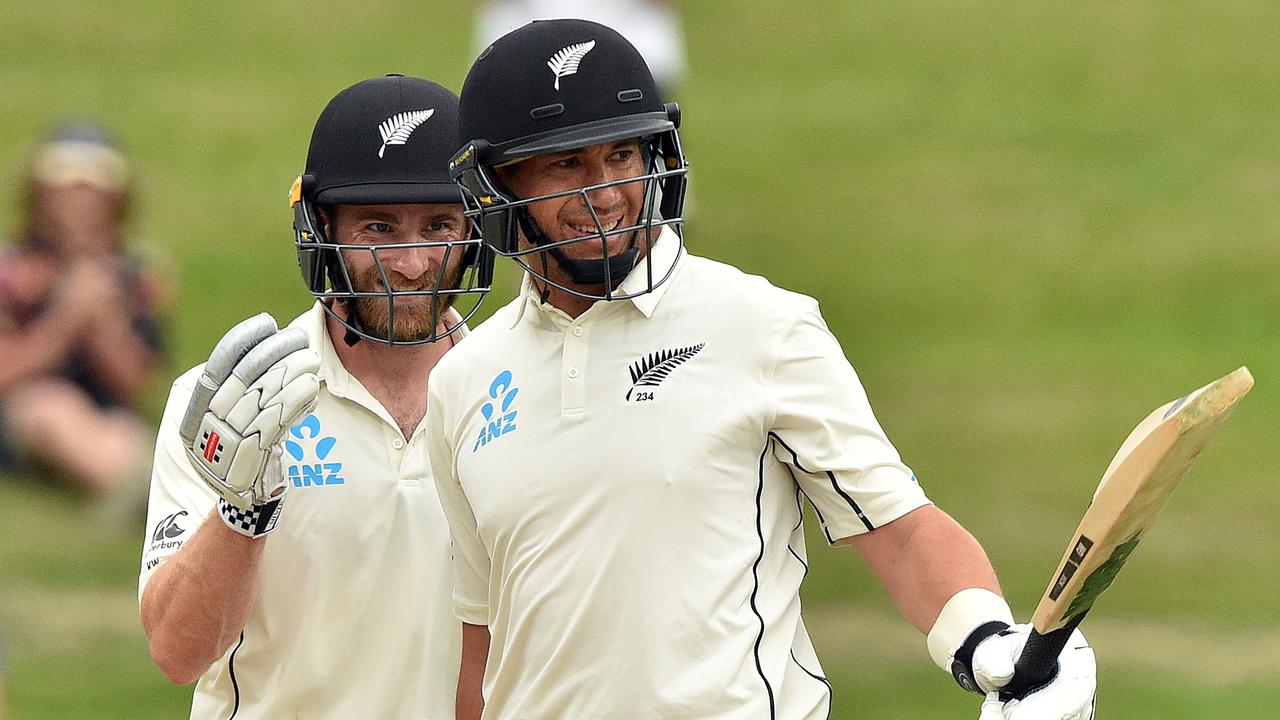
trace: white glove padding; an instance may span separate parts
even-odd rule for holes
[[[219,514],[225,525],[234,532],[250,538],[259,538],[268,534],[275,528],[283,506],[286,488],[282,474],[281,458],[283,453],[281,446],[276,446],[271,450],[262,479],[263,488],[274,495],[264,503],[254,504],[251,508],[243,509],[230,503],[226,499],[219,497],[218,502]]]
[[[1096,663],[1094,653],[1078,629],[1073,632],[1058,658],[1059,666],[1057,674],[1046,684],[1022,698],[1002,702],[998,691],[1012,680],[1016,663],[1031,631],[1031,624],[1014,625],[1006,633],[994,635],[980,643],[973,653],[972,666],[975,680],[987,694],[979,720],[1093,720],[1096,684]]]
[[[309,347],[306,332],[298,327],[279,331],[273,318],[264,312],[235,325],[216,345],[194,390],[179,430],[190,461],[207,484],[224,500],[245,511],[262,505],[288,487],[279,473],[265,473],[272,450],[282,443],[286,430],[315,408],[318,392],[319,355]]]

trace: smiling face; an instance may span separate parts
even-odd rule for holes
[[[341,205],[333,207],[328,214],[331,242],[352,246],[340,251],[355,292],[394,292],[394,329],[391,325],[391,306],[386,298],[361,297],[353,302],[356,325],[376,336],[404,342],[420,341],[431,337],[442,314],[452,303],[454,296],[404,295],[400,292],[458,289],[464,271],[463,260],[466,246],[396,247],[401,245],[458,241],[466,236],[467,224],[461,204],[410,204],[406,205]]]
[[[531,203],[527,207],[531,216],[548,240],[553,242],[588,237],[593,238],[559,247],[559,251],[573,260],[601,260],[605,241],[597,237],[602,233],[637,224],[645,200],[645,181],[638,180],[587,192],[585,197],[581,194],[572,194]],[[638,138],[593,145],[566,152],[534,156],[510,166],[498,168],[499,176],[518,198],[532,198],[645,175],[647,168]],[[629,232],[607,237],[607,252],[611,257],[633,246],[635,232]]]

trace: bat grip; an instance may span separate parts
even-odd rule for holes
[[[1016,663],[1013,678],[1001,691],[1001,700],[1022,699],[1051,681],[1057,674],[1059,665],[1058,658],[1070,637],[1085,615],[1081,613],[1060,629],[1043,634],[1032,628],[1027,641]]]

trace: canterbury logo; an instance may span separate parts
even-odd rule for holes
[[[434,109],[401,112],[385,120],[378,128],[383,142],[378,154],[381,159],[384,155],[385,149],[390,145],[404,145],[415,130],[434,114]]]
[[[592,40],[587,42],[570,45],[557,52],[546,63],[555,76],[555,88],[558,92],[560,79],[576,74],[581,60],[596,46],[596,41]]]
[[[188,515],[187,511],[183,510],[168,516],[156,524],[152,537],[153,543],[158,543],[163,541],[172,539],[184,533],[185,529],[178,524],[178,519]]]
[[[662,383],[674,369],[689,360],[704,347],[706,343],[699,344],[682,348],[658,351],[636,361],[630,368],[630,373],[633,385],[626,395],[626,400],[630,400],[636,388],[645,387],[655,387]]]

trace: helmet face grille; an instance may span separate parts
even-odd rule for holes
[[[619,285],[643,258],[647,258],[665,227],[672,229],[682,246],[681,226],[687,167],[675,128],[644,140],[642,153],[646,160],[645,171],[635,176],[527,198],[516,197],[497,177],[495,171],[476,160],[485,153],[465,147],[454,159],[454,173],[463,188],[468,216],[474,218],[485,242],[497,254],[512,258],[528,273],[547,287],[553,287],[575,296],[593,300],[619,300],[650,292],[670,277],[677,252],[668,268],[645,264],[645,281],[620,291]],[[534,203],[569,197],[577,197],[593,219],[594,231],[570,239],[552,240],[537,225],[528,209]],[[607,188],[643,183],[643,198],[637,218],[606,228],[591,195]],[[600,247],[598,256],[567,255],[564,248],[589,242]],[[621,237],[627,239],[626,248],[610,256],[607,241]],[[559,281],[553,276],[552,267],[563,273]]]
[[[326,238],[309,201],[303,200],[295,205],[295,244],[303,277],[312,296],[321,301],[328,314],[340,323],[351,336],[393,345],[414,345],[433,342],[454,334],[475,315],[492,284],[493,255],[480,238],[473,222],[469,220],[466,237],[455,240],[375,245],[330,242]],[[428,272],[406,288],[388,268],[390,256],[406,252],[424,252],[436,258]],[[361,274],[355,267],[367,268]]]

